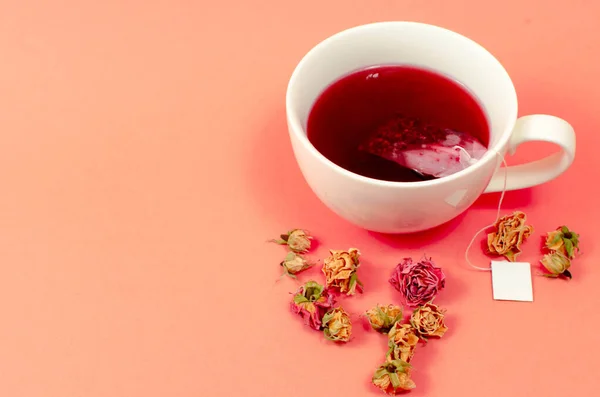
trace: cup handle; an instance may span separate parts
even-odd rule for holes
[[[576,140],[574,131],[571,125],[564,120],[554,116],[546,115],[529,115],[518,119],[513,130],[511,138],[508,144],[508,154],[513,155],[519,145],[526,142],[541,141],[553,143],[559,146],[563,150],[545,158],[520,165],[505,167],[498,169],[492,178],[484,193],[498,192],[503,190],[506,172],[506,191],[526,188],[545,183],[557,177],[569,168],[574,159],[576,147]]]

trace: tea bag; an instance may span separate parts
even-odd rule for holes
[[[430,176],[438,178],[451,175],[466,168],[481,159],[487,150],[485,146],[474,137],[469,134],[424,123],[418,119],[399,115],[375,131],[360,145],[359,149],[394,162],[413,170],[425,176]]]

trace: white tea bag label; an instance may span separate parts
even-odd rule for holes
[[[533,297],[531,267],[530,263],[524,262],[492,261],[491,264],[492,276],[493,298],[497,300],[526,301],[533,302]]]

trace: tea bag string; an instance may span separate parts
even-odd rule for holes
[[[469,252],[477,237],[483,232],[490,227],[494,226],[500,217],[501,208],[505,194],[506,190],[507,182],[507,177],[508,173],[506,169],[507,165],[506,161],[504,157],[502,157],[502,162],[505,168],[504,173],[503,187],[498,204],[496,218],[494,222],[481,228],[473,237],[470,242],[465,251],[465,259],[468,265],[477,270],[484,271],[491,271],[491,267],[480,267],[475,265],[470,261],[469,256]],[[495,152],[497,156],[501,156],[498,152]]]

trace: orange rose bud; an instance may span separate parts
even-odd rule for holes
[[[510,261],[514,262],[521,251],[521,244],[532,234],[534,230],[532,226],[526,224],[526,216],[524,212],[516,211],[511,215],[505,216],[499,219],[494,225],[495,231],[488,234],[488,239],[487,243],[489,252],[493,254],[504,256]]]

